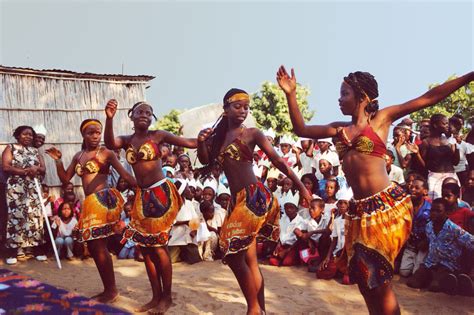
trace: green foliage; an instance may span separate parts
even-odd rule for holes
[[[252,93],[250,107],[253,115],[259,128],[266,129],[272,128],[278,136],[292,132],[292,126],[290,118],[285,94],[276,83],[266,81],[262,83],[260,90],[253,94]],[[309,111],[307,98],[310,93],[309,88],[298,84],[296,89],[297,95],[297,101],[305,121],[309,121],[314,116],[314,111]]]
[[[178,116],[181,112],[181,111],[174,109],[167,114],[162,117],[151,127],[150,126],[150,130],[164,130],[179,136],[182,134],[182,127]]]
[[[413,113],[410,116],[414,121],[419,122],[425,118],[430,118],[434,114],[438,113],[446,115],[448,118],[457,113],[462,115],[467,122],[469,118],[474,116],[474,82],[471,82],[467,85],[462,87],[447,97],[447,98],[435,105]],[[447,82],[457,77],[453,75],[448,78]],[[430,89],[440,84],[435,83],[429,86]]]

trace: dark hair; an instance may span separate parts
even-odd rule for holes
[[[326,188],[328,183],[330,182],[334,182],[335,184],[335,190],[336,188],[335,195],[340,189],[340,188],[338,180],[335,178],[330,178],[326,181],[326,184],[325,188]]]
[[[324,210],[325,204],[324,200],[317,198],[314,199],[312,199],[310,203],[315,203],[319,208],[323,208]]]
[[[386,155],[387,155],[393,159],[394,161],[395,157],[395,156],[392,150],[388,149],[386,151]]]
[[[153,112],[153,107],[149,104],[144,101],[141,101],[136,103],[132,106],[133,107],[129,109],[127,113],[128,117],[131,118],[135,109],[136,108],[141,105],[144,104],[148,105],[152,110],[152,115],[157,121],[157,118]]]
[[[200,204],[200,210],[201,212],[211,209],[211,208],[213,205],[213,203],[209,201],[203,200]]]
[[[441,114],[433,114],[430,118],[430,133],[434,131],[436,131],[435,126],[435,124],[439,123],[442,119],[447,118],[445,115]]]
[[[33,137],[36,137],[36,133],[32,127],[27,125],[21,125],[16,128],[13,133],[13,137],[18,141],[21,134],[24,130],[29,129],[32,131]]]
[[[434,204],[439,204],[443,205],[445,210],[446,210],[450,207],[449,206],[446,200],[445,199],[440,197],[441,198],[437,198],[432,201],[432,208]]]
[[[71,216],[69,217],[73,217],[73,207],[74,207],[72,203],[70,202],[64,201],[66,202],[63,202],[59,205],[58,210],[58,216],[62,219],[64,219],[62,211],[63,211],[63,208],[65,204],[69,205],[69,206],[71,210]]]
[[[81,134],[83,133],[83,129],[84,125],[90,122],[96,122],[100,124],[102,127],[102,123],[97,119],[93,119],[89,118],[91,119],[85,119],[80,125],[80,130]],[[82,150],[86,149],[85,140],[83,139],[81,147]]]
[[[363,100],[366,96],[369,98],[369,102],[365,109],[365,110],[370,116],[375,115],[379,108],[378,102],[379,101],[375,99],[379,96],[378,89],[378,85],[376,80],[374,76],[367,72],[355,71],[357,72],[351,73],[343,79],[347,84],[351,86],[354,91],[356,98],[359,102]]]
[[[460,193],[460,189],[459,185],[455,183],[450,182],[442,185],[442,189],[445,189],[450,191],[455,195],[459,197]]]
[[[415,176],[414,181],[418,181],[422,182],[422,187],[425,189],[429,189],[429,187],[426,179],[420,175],[415,173]]]
[[[228,119],[225,115],[221,115],[221,116],[216,122],[217,125],[214,128],[214,130],[210,137],[210,143],[211,145],[210,150],[209,165],[215,164],[216,159],[220,152],[220,150],[224,142],[226,134],[228,130]],[[231,88],[225,95],[223,99],[223,108],[225,109],[230,104],[228,101],[230,97],[234,95],[239,93],[243,93],[248,94],[247,92],[241,89]],[[206,173],[210,172],[210,166],[209,169],[204,167],[203,172]]]
[[[460,130],[463,126],[463,124],[460,118],[458,117],[454,117],[454,116],[450,118],[449,119],[449,123],[453,126],[458,130]]]
[[[312,173],[306,173],[308,174],[304,174],[301,178],[301,182],[302,181],[307,178],[308,179],[313,183],[313,189],[311,192],[311,193],[316,194],[320,191],[319,190],[318,180],[314,174]]]

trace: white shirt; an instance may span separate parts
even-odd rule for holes
[[[57,237],[61,237],[62,238],[71,236],[75,226],[76,226],[78,222],[76,218],[74,217],[73,216],[69,223],[64,223],[61,219],[58,227],[55,221],[51,226],[53,228],[59,227],[58,228],[58,232]]]
[[[189,244],[193,241],[190,235],[191,230],[188,225],[182,224],[184,225],[173,226],[170,232],[171,237],[169,241],[169,246],[180,246]],[[189,200],[185,200],[183,205],[177,214],[176,221],[188,221],[192,219],[199,218],[199,216],[196,212],[194,208],[193,203]]]
[[[393,164],[399,167],[401,167],[398,154],[396,149],[394,145],[393,144],[389,144],[388,143],[387,148],[393,152],[395,158],[393,162]],[[406,156],[407,155],[411,153],[411,151],[407,148],[406,144],[402,144],[400,147],[400,153],[402,158],[404,159]]]
[[[333,252],[333,255],[336,255],[340,250],[344,248],[345,239],[344,235],[345,227],[344,229],[345,220],[343,216],[339,216],[334,219],[333,228],[331,235],[331,239],[333,239],[336,237],[338,238],[336,246]]]
[[[313,154],[313,157],[306,156],[308,155],[304,152],[300,154],[300,160],[302,167],[302,175],[310,173],[313,174],[313,168],[318,169],[318,166],[316,166],[316,160]]]
[[[306,225],[304,219],[297,214],[295,218],[291,222],[288,216],[285,213],[280,220],[280,240],[281,244],[286,245],[292,245],[297,242],[297,237],[294,233],[294,229],[298,228],[302,230],[304,229]]]
[[[393,164],[391,166],[390,172],[388,175],[389,179],[401,185],[404,185],[405,183],[404,175],[403,174],[403,170],[399,167]]]
[[[467,143],[463,140],[459,143],[455,142],[457,147],[459,151],[460,159],[458,164],[454,166],[454,169],[456,173],[464,171],[468,170],[467,169],[467,162],[466,155],[469,149],[468,147],[468,143]]]
[[[330,216],[329,218],[323,214],[322,213],[319,223],[315,220],[312,218],[306,221],[306,225],[305,230],[309,232],[328,228],[328,227],[330,220]],[[317,242],[321,237],[322,233],[317,233],[319,234],[312,234],[311,239]]]

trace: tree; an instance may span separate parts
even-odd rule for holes
[[[448,118],[457,113],[462,115],[465,119],[467,121],[474,116],[474,82],[470,82],[469,84],[462,87],[437,104],[413,113],[410,116],[413,120],[419,122],[423,119],[427,118],[428,119],[434,114],[438,113],[446,115]],[[456,75],[451,75],[447,81],[449,81],[456,78]],[[440,84],[435,83],[429,86],[430,89]]]
[[[278,85],[278,84],[267,81],[262,83],[260,90],[253,94],[250,106],[252,114],[256,121],[258,127],[264,129],[268,129],[272,128],[278,136],[292,132],[292,126],[290,118],[285,94]],[[305,121],[309,121],[314,116],[314,111],[309,111],[307,97],[309,96],[310,92],[309,88],[298,84],[296,89],[297,97],[297,101]]]
[[[176,135],[181,135],[182,133],[182,128],[178,115],[182,112],[173,108],[169,113],[160,118],[150,129],[152,130],[156,130],[158,129],[167,131]]]

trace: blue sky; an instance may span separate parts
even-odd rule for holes
[[[64,69],[81,72],[120,73],[124,63],[124,73],[132,75],[144,74],[156,76],[147,92],[147,97],[159,116],[174,108],[183,109],[220,101],[230,87],[239,87],[254,93],[265,79],[275,81],[275,73],[280,64],[295,68],[299,82],[310,87],[312,93],[309,98],[310,108],[317,111],[313,123],[326,123],[343,118],[337,105],[340,83],[347,73],[358,70],[370,71],[378,79],[381,107],[402,102],[424,93],[430,83],[441,82],[453,74],[463,74],[473,69],[473,1],[419,1],[414,3],[406,1],[303,1],[217,2],[189,1],[14,1],[0,0],[1,22],[0,63],[9,66]]]

